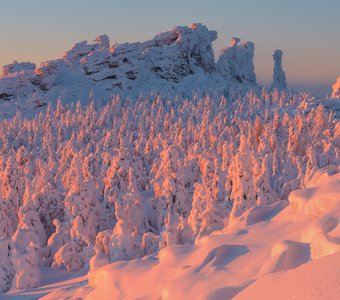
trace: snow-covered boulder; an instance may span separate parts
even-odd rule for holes
[[[275,50],[273,56],[274,62],[274,66],[273,81],[271,87],[273,89],[275,88],[279,90],[285,89],[287,88],[286,77],[285,73],[282,66],[282,59],[283,53],[282,51],[278,49],[279,50]]]

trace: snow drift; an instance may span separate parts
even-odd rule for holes
[[[89,272],[89,285],[94,289],[84,299],[134,299],[138,298],[155,299],[229,299],[263,299],[270,295],[270,299],[286,299],[291,296],[300,299],[336,299],[339,294],[340,286],[337,278],[340,274],[338,259],[340,252],[340,234],[338,222],[340,211],[340,171],[338,167],[331,167],[320,170],[314,175],[308,188],[291,193],[288,207],[277,210],[277,205],[271,205],[257,209],[267,211],[248,227],[244,222],[257,211],[252,208],[241,217],[234,220],[232,226],[200,240],[193,246],[178,246],[165,248],[157,255],[125,263],[115,263]],[[313,194],[307,191],[313,189]],[[310,233],[306,239],[306,232]],[[130,282],[134,282],[133,288]]]

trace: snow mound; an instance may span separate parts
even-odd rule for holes
[[[295,268],[304,263],[308,262],[310,258],[310,248],[309,244],[286,240],[287,241],[280,241],[274,245],[271,251],[271,257],[266,263],[260,271],[259,276],[280,271],[285,271],[290,269]]]
[[[208,265],[210,265],[210,267],[221,268],[222,268],[235,259],[239,256],[242,255],[246,254],[248,251],[247,247],[242,245],[222,245],[210,251],[207,255],[203,262],[197,267],[195,271],[199,272]]]
[[[286,272],[274,273],[276,275],[266,276],[258,280],[235,296],[234,300],[245,300],[252,299],[256,300],[267,299],[269,294],[271,299],[283,300],[290,299],[319,300],[326,299],[338,299],[340,294],[340,285],[339,281],[340,271],[340,252],[326,257],[319,260],[310,262],[295,269],[289,270]]]

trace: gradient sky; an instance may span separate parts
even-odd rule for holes
[[[275,49],[282,49],[284,53],[284,66],[289,84],[298,88],[314,86],[314,91],[327,91],[340,73],[340,0],[181,0],[164,1],[160,0],[53,0],[1,0],[0,35],[1,39],[0,56],[0,66],[15,61],[31,61],[38,64],[42,61],[59,57],[76,42],[84,40],[92,41],[96,35],[105,33],[109,35],[111,44],[124,42],[148,40],[160,32],[168,30],[176,25],[188,25],[194,22],[200,22],[218,32],[218,40],[214,42],[215,56],[217,56],[222,48],[228,45],[231,37],[236,36],[244,40],[249,40],[255,42],[255,69],[259,82],[266,83],[271,81],[273,65],[272,54]]]

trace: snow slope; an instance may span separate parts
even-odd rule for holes
[[[89,272],[89,283],[94,289],[85,299],[135,299],[140,298],[161,299],[229,299],[236,295],[235,299],[289,299],[289,294],[299,299],[338,299],[340,288],[339,277],[340,231],[339,219],[340,211],[340,177],[339,168],[327,168],[316,173],[307,189],[294,192],[289,196],[289,204],[286,208],[282,201],[266,207],[249,209],[242,217],[236,219],[223,230],[201,239],[193,246],[179,246],[162,249],[158,255],[128,262],[118,262]],[[319,261],[322,257],[335,253],[336,254]]]
[[[54,291],[50,293],[50,286],[39,288],[48,294],[40,299],[193,299],[321,299],[337,300],[340,290],[339,278],[340,274],[339,256],[340,252],[340,231],[339,227],[340,203],[340,171],[338,167],[330,166],[317,172],[311,179],[306,189],[291,192],[289,202],[283,201],[265,207],[249,209],[245,214],[234,220],[225,228],[199,240],[193,245],[172,246],[163,249],[157,254],[130,261],[120,261],[89,271],[88,282],[84,283],[84,277],[80,277],[77,285],[69,286],[67,281],[57,284]],[[34,293],[12,291],[10,294],[25,297],[17,299],[30,299]],[[37,290],[37,296],[42,291]]]

